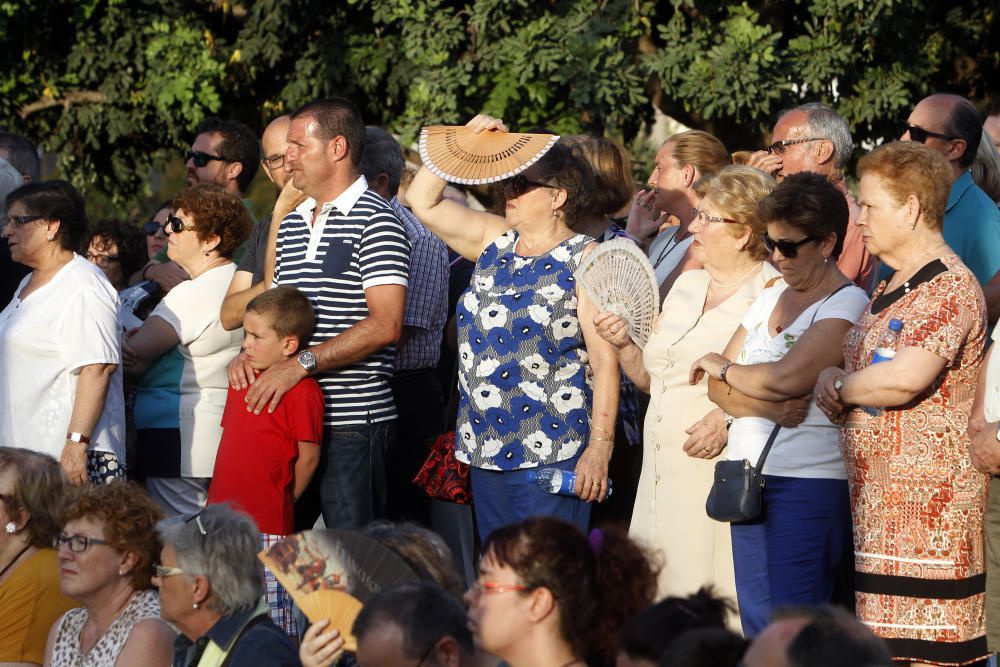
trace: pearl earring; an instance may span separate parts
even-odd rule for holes
[[[193,602],[193,609],[199,609],[200,607],[199,603],[195,602],[194,604]]]
[[[8,534],[13,534],[17,532],[17,524],[13,521],[9,521],[5,526],[4,530]]]

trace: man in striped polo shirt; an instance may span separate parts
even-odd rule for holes
[[[324,521],[329,528],[348,529],[360,527],[383,515],[386,491],[384,454],[394,438],[397,414],[389,381],[393,371],[394,344],[401,334],[409,269],[410,246],[404,228],[387,201],[372,191],[358,171],[366,131],[359,111],[348,99],[332,98],[308,103],[292,115],[284,164],[294,186],[308,198],[282,219],[278,233],[274,284],[294,286],[307,295],[315,310],[317,326],[309,348],[294,358],[271,367],[257,378],[247,395],[248,410],[273,410],[286,392],[307,375],[315,376],[324,394],[325,404],[323,459],[317,474]]]

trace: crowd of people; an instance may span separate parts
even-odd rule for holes
[[[937,93],[915,104],[898,137],[865,154],[848,174],[855,147],[848,124],[830,107],[810,102],[778,116],[767,149],[735,152],[706,131],[680,131],[659,147],[645,188],[635,185],[628,152],[606,137],[560,137],[521,172],[497,184],[485,209],[427,165],[411,173],[398,142],[344,98],[323,98],[270,121],[260,138],[240,123],[212,118],[198,126],[186,157],[187,185],[143,222],[89,222],[83,197],[66,181],[41,179],[38,149],[23,136],[0,131],[0,426],[0,664],[52,665],[304,665],[647,666],[984,665],[1000,647],[1000,367],[989,346],[1000,311],[1000,161],[1000,109],[981,115],[965,97]],[[365,533],[405,561],[420,580],[386,588],[366,603],[350,629],[309,622],[257,553],[314,526]],[[628,321],[596,304],[574,277],[582,260],[612,238],[639,245],[655,273],[663,306],[648,342],[632,340]],[[761,472],[761,511],[731,522],[710,518],[705,502],[722,484],[720,460]],[[276,188],[273,212],[256,221],[244,196],[261,167]],[[509,131],[501,119],[479,114],[466,125],[474,133]],[[546,475],[568,480],[554,493]]]

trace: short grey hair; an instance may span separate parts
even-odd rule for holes
[[[365,144],[357,170],[370,182],[374,181],[377,176],[383,173],[387,174],[389,180],[388,187],[389,198],[395,197],[399,189],[404,163],[401,146],[395,138],[383,129],[375,126],[365,126]]]
[[[211,594],[206,604],[211,609],[225,616],[252,609],[257,606],[263,594],[263,566],[257,557],[261,540],[258,528],[250,517],[225,505],[211,505],[192,517],[172,517],[158,523],[157,530],[165,545],[169,544],[176,552],[178,565],[189,576],[204,576],[211,585]]]
[[[975,159],[971,167],[971,175],[975,183],[995,202],[1000,202],[1000,156],[991,138],[984,128]]]
[[[10,162],[3,158],[0,158],[0,213],[6,214],[7,207],[6,202],[7,196],[14,190],[24,184],[23,178],[21,174]]]
[[[807,119],[807,127],[810,135],[831,141],[834,147],[834,166],[838,169],[844,169],[853,152],[854,145],[849,126],[843,118],[832,108],[822,103],[814,102],[798,106],[782,114],[782,116],[793,111],[801,111],[806,113]]]

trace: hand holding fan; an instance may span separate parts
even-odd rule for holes
[[[463,126],[427,126],[422,129],[419,144],[421,158],[426,167],[437,176],[450,182],[473,185],[493,183],[521,173],[546,153],[560,139],[558,135],[514,133],[489,130],[477,133],[471,128]]]
[[[600,312],[612,312],[628,322],[629,335],[640,348],[644,347],[651,334],[653,325],[659,310],[659,288],[653,268],[645,254],[635,243],[627,239],[612,239],[602,243],[582,260],[575,273],[577,279]]]
[[[399,583],[419,579],[399,556],[374,540],[362,534],[345,531],[327,530],[312,530],[288,536],[260,553],[259,557],[285,588],[312,623],[325,618],[331,620],[331,626],[338,629],[345,640],[345,648],[350,651],[356,651],[356,639],[351,632],[354,621],[364,604],[379,591]]]

